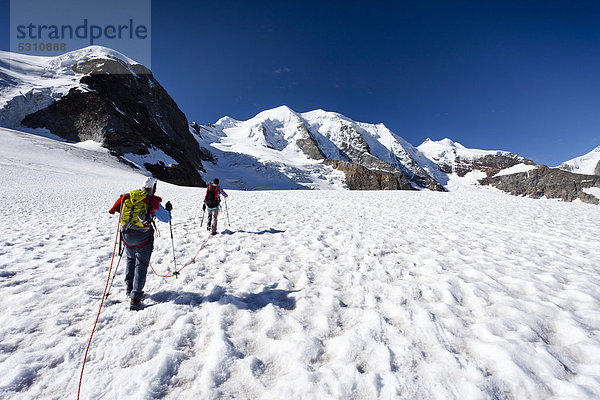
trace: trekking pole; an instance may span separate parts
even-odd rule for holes
[[[225,197],[225,203],[226,211],[228,222],[228,228],[230,225],[230,223],[228,210],[227,201]]]
[[[122,252],[119,256],[119,259],[117,265],[116,265],[114,273],[111,279],[110,286],[109,284],[108,290],[105,296],[105,298],[106,300],[111,293],[110,292],[110,291],[112,287],[114,280],[116,276],[119,265],[122,258]]]
[[[172,241],[173,256],[174,262],[174,271],[173,276],[174,274],[177,279],[179,274],[179,273],[177,270],[176,262],[176,258],[175,251],[173,234],[172,230],[172,226],[171,221],[169,221],[171,237]]]
[[[110,295],[110,291],[117,273],[119,265],[123,255],[123,251],[124,249],[122,246],[122,239],[120,234],[119,239],[119,249],[118,253],[119,255],[119,259],[112,277],[108,288],[105,296],[105,300]]]
[[[201,220],[201,225],[200,226],[202,227],[204,217],[205,213],[205,209],[204,208]]]

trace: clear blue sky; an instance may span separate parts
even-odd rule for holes
[[[155,75],[191,121],[212,122],[225,115],[244,120],[265,109],[285,104],[300,112],[319,108],[339,112],[359,121],[383,123],[416,146],[427,137],[434,139],[450,137],[469,147],[510,150],[542,163],[553,165],[585,153],[600,145],[600,1],[307,1],[299,2],[277,1],[154,1],[152,5],[152,68]],[[2,49],[8,50],[8,0],[1,0]]]

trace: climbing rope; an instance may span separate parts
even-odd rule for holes
[[[165,278],[175,277],[178,276],[183,269],[195,262],[195,260],[200,252],[204,247],[212,235],[209,233],[208,237],[205,240],[201,245],[200,247],[192,259],[187,263],[173,273],[169,275],[164,275],[158,274],[154,268],[153,267],[151,263],[149,263],[153,273],[158,277]]]
[[[86,363],[87,357],[99,318],[110,282],[111,274],[114,262],[120,229],[120,224],[121,218],[119,217],[117,225],[117,231],[116,231],[114,244],[110,267],[109,269],[104,291],[100,305],[86,349],[81,370],[78,387],[77,400],[79,400],[83,376]],[[195,260],[200,252],[204,247],[212,235],[209,234],[208,238],[204,241],[192,259],[171,275],[159,275],[154,269],[150,262],[150,265],[154,274],[159,277],[166,278],[177,276],[184,268],[195,262]]]
[[[79,381],[77,399],[79,400],[84,370],[88,353],[92,340],[99,318],[103,305],[103,304],[109,284],[110,279],[114,261],[120,228],[120,222],[121,218],[119,217],[117,224],[117,228],[115,238],[113,253],[111,258],[111,262],[106,283],[104,291],[98,311],[88,343],[86,349],[84,357]]]

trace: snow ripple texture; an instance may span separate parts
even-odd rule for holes
[[[600,250],[597,206],[513,197],[492,190],[466,189],[453,192],[231,191],[228,205],[232,226],[227,226],[225,212],[220,216],[220,235],[211,238],[195,263],[183,270],[179,279],[161,279],[149,274],[143,311],[129,312],[123,281],[123,262],[97,329],[89,355],[82,390],[83,399],[587,399],[600,398]],[[41,139],[27,140],[4,133],[0,157],[12,159],[0,168],[0,399],[62,399],[76,396],[82,358],[102,292],[111,257],[116,219],[106,212],[118,194],[141,185],[142,177],[95,158],[108,156]],[[202,189],[176,187],[160,183],[157,193],[174,204],[173,226],[178,264],[187,261],[207,236],[205,225],[200,227]],[[162,223],[152,259],[156,270],[165,274],[173,268],[169,228]]]

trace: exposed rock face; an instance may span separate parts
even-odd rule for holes
[[[511,153],[508,155],[486,155],[480,158],[468,159],[464,159],[458,156],[454,159],[454,163],[449,163],[439,162],[440,168],[447,173],[456,173],[458,176],[463,177],[468,173],[474,170],[479,170],[485,172],[490,177],[496,174],[501,170],[519,164],[536,165],[533,161]]]
[[[507,151],[497,150],[484,150],[468,148],[459,143],[447,138],[438,141],[434,141],[430,139],[426,139],[418,148],[427,157],[438,165],[442,171],[448,174],[453,173],[461,177],[472,171],[477,170],[485,172],[488,177],[494,176],[501,170],[520,164],[535,165],[534,162],[521,156]]]
[[[297,145],[308,158],[318,160],[322,160],[326,159],[326,157],[318,146],[314,138],[304,123],[300,121],[297,128],[300,133],[301,131],[301,138],[296,141]]]
[[[600,176],[576,174],[556,168],[550,168],[546,166],[541,166],[531,171],[496,177],[489,177],[479,181],[483,184],[488,184],[514,195],[524,195],[535,198],[540,198],[544,196],[548,198],[556,198],[565,201],[571,201],[578,199],[586,203],[599,204],[598,198],[584,192],[583,189],[593,187],[600,187]]]
[[[190,127],[196,134],[200,135],[200,125],[194,121],[193,120],[190,124]]]
[[[353,190],[414,190],[414,189],[404,173],[398,171],[392,172],[372,170],[358,164],[343,161],[327,159],[324,163],[344,172],[346,177],[345,181],[349,188]]]
[[[352,190],[414,190],[405,174],[390,164],[371,155],[369,147],[362,135],[351,127],[343,124],[339,132],[349,139],[340,145],[340,157],[349,160],[345,161],[328,159],[318,146],[316,141],[304,123],[300,122],[297,129],[301,134],[301,138],[296,141],[299,148],[311,159],[324,160],[324,163],[344,172],[346,185]],[[442,191],[444,188],[438,184]]]
[[[227,142],[225,146],[213,146],[221,151],[224,147],[229,152],[237,152],[254,157],[259,154],[262,163],[270,159],[280,165],[279,172],[308,187],[323,188],[344,186],[352,189],[377,188],[417,189],[422,188],[445,192],[443,184],[447,182],[447,177],[438,166],[405,140],[391,131],[383,124],[358,122],[338,113],[316,110],[298,114],[285,105],[260,112],[246,121],[239,121],[227,116],[218,120],[214,127],[203,126],[207,133],[206,143]],[[341,174],[331,170],[331,164],[347,172],[345,181],[340,179]],[[386,182],[393,176],[393,184]],[[289,157],[289,162],[281,156]]]
[[[372,155],[370,147],[362,135],[352,127],[348,125],[341,125],[340,130],[340,137],[346,138],[338,144],[340,152],[339,157],[348,161],[328,159],[318,146],[305,125],[301,124],[298,129],[303,129],[307,138],[297,141],[300,148],[309,158],[318,159],[325,159],[327,165],[331,165],[335,168],[344,171],[346,175],[346,183],[350,189],[363,190],[379,189],[412,190],[411,180],[419,186],[438,191],[445,191],[442,185],[437,182],[426,173],[416,174],[403,167],[400,162],[395,166]]]
[[[594,170],[594,174],[596,175],[600,175],[600,161],[599,161],[596,166]]]
[[[118,155],[133,153],[139,155],[149,154],[150,150],[160,149],[178,163],[170,166],[160,162],[155,164],[145,163],[144,166],[158,178],[175,184],[193,186],[207,186],[197,170],[205,171],[200,161],[208,158],[205,152],[200,150],[197,142],[189,131],[186,117],[173,100],[144,66],[137,64],[130,65],[117,58],[102,59],[95,58],[78,62],[73,67],[74,72],[85,74],[80,80],[90,91],[85,91],[75,88],[51,105],[24,118],[21,124],[32,128],[46,128],[56,135],[72,141],[96,140]]]
[[[438,191],[444,191],[444,187],[427,175],[421,176],[405,171],[373,156],[367,143],[362,136],[350,126],[342,126],[341,133],[350,138],[349,142],[344,142],[340,147],[340,157],[349,161],[328,159],[318,146],[316,141],[304,124],[300,123],[297,129],[302,132],[302,138],[296,141],[299,148],[311,159],[324,160],[324,163],[344,172],[346,185],[352,190],[415,190],[406,176],[410,176],[419,186]]]

